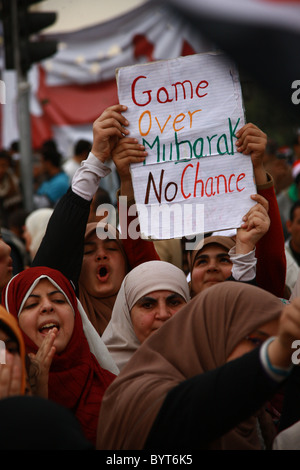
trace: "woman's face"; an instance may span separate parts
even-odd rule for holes
[[[103,240],[99,238],[95,232],[88,240],[85,244],[83,262],[80,277],[80,282],[86,289],[88,293],[94,297],[102,298],[109,297],[118,293],[122,282],[127,272],[125,259],[117,241],[113,239],[107,239]]]
[[[1,323],[0,325],[0,359],[1,357],[2,349],[2,345],[6,346],[5,347],[5,351],[10,353],[11,354],[19,354],[19,345],[17,340],[15,339],[13,334],[9,334],[1,328]],[[1,360],[0,363],[1,365]]]
[[[54,343],[57,353],[61,352],[65,349],[71,338],[74,327],[74,313],[64,294],[59,291],[48,279],[41,279],[26,301],[19,316],[19,325],[23,332],[35,343],[37,347],[40,347],[44,339],[53,328],[57,328],[57,334]]]
[[[279,319],[275,319],[266,323],[262,325],[256,330],[252,332],[243,339],[234,349],[227,358],[227,362],[234,359],[239,357],[251,351],[256,347],[261,345],[265,340],[272,336],[276,336],[278,333]]]
[[[227,250],[218,244],[209,244],[199,251],[196,256],[194,262],[191,274],[192,291],[194,295],[217,283],[225,281],[231,274],[232,264]]]
[[[141,343],[149,336],[164,324],[164,322],[174,315],[186,302],[184,298],[180,295],[171,291],[165,290],[151,292],[140,298],[132,308],[130,313],[134,331],[138,339]]]
[[[11,247],[3,241],[1,234],[0,236],[0,292],[4,287],[8,282],[9,282],[12,277],[13,271],[13,262],[11,256]]]

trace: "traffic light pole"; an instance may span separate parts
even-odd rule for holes
[[[39,3],[44,0],[0,0],[0,14],[4,27],[5,62],[7,70],[16,70],[18,87],[17,100],[17,109],[19,130],[20,152],[20,162],[21,182],[24,201],[23,207],[30,213],[33,209],[33,156],[30,111],[30,85],[27,76],[32,64],[40,62],[46,58],[52,56],[57,50],[57,41],[53,40],[39,41],[31,40],[31,36],[35,35],[56,21],[57,14],[54,12],[34,12],[30,11],[30,6],[34,4]]]
[[[20,145],[20,162],[21,182],[24,201],[24,207],[28,213],[33,210],[33,168],[32,147],[29,103],[30,87],[26,77],[22,77],[21,73],[18,77],[18,115],[19,123]]]
[[[25,74],[21,71],[20,62],[20,54],[18,30],[17,0],[11,0],[12,4],[13,36],[14,34],[14,54],[15,68],[17,75],[17,83],[18,87],[17,94],[17,108],[19,131],[20,155],[20,171],[23,200],[23,207],[27,212],[31,212],[33,209],[33,169],[32,146],[29,100],[30,94],[30,85],[27,78],[27,74]]]

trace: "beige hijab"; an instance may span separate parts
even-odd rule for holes
[[[226,281],[208,289],[194,298],[184,306],[153,335],[148,338],[138,349],[106,392],[103,400],[99,418],[97,448],[119,450],[142,449],[155,419],[168,392],[182,381],[223,365],[237,344],[247,335],[263,324],[280,316],[284,304],[277,297],[255,286],[234,282]],[[251,419],[241,429],[237,428],[211,444],[211,448],[220,449],[226,448],[255,449],[259,447],[256,427]]]
[[[135,334],[132,323],[130,313],[131,309],[140,298],[148,293],[160,290],[168,290],[180,294],[187,302],[190,298],[189,291],[189,287],[185,275],[182,270],[170,263],[162,261],[156,260],[143,263],[135,268],[124,278],[113,309],[111,319],[102,336],[102,338],[120,371],[128,361],[132,355],[140,345],[140,343]]]
[[[92,324],[101,336],[103,332],[110,320],[113,308],[117,295],[117,294],[104,298],[99,298],[91,296],[83,285],[81,277],[79,280],[79,299]],[[119,232],[111,225],[99,222],[87,223],[87,226],[85,236],[85,241],[95,233],[97,227],[106,228],[115,238],[125,259],[127,266],[127,270],[129,270],[128,261],[122,242],[119,237]]]
[[[296,298],[300,296],[300,269],[299,272],[296,283],[293,289],[289,300],[291,301]]]

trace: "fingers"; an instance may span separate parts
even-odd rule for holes
[[[129,130],[125,127],[129,125],[129,123],[122,113],[122,112],[126,111],[127,107],[120,105],[116,105],[106,109],[100,116],[100,117],[96,119],[93,125],[94,130],[98,132],[102,130],[104,133],[112,135],[117,135],[121,138],[125,134],[129,134]]]
[[[269,204],[267,200],[261,195],[256,194],[251,196],[252,199],[257,201],[257,204],[251,208],[243,218],[243,225],[240,227],[249,231],[255,227],[260,231],[266,232],[269,228],[270,224],[270,219],[268,215]]]
[[[47,334],[47,335],[44,339],[36,355],[35,356],[35,360],[39,361],[41,366],[41,367],[45,367],[47,368],[49,367],[51,363],[56,350],[54,343],[55,340],[58,332],[57,328],[53,328],[53,330]]]
[[[147,153],[144,146],[140,144],[137,139],[124,137],[119,143],[119,144],[116,148],[113,153],[113,158],[116,164],[117,165],[120,160],[126,159],[127,163],[135,163],[140,162],[145,160]]]
[[[9,396],[9,392],[10,386],[12,367],[13,359],[13,356],[6,352],[6,363],[4,364],[0,364],[0,399],[4,398]]]
[[[264,150],[267,143],[267,135],[256,126],[251,123],[249,123],[244,126],[235,134],[238,139],[236,142],[237,151],[246,154],[256,153],[260,153]]]
[[[0,364],[0,399],[11,396],[18,395],[21,393],[22,375],[22,365],[20,357],[17,355],[10,354],[7,350],[6,355],[6,364]]]
[[[106,109],[99,118],[94,121],[93,126],[93,143],[91,152],[100,160],[104,162],[111,157],[111,153],[118,143],[118,141],[130,133],[127,127],[129,123],[122,113],[122,112],[126,111],[127,107],[120,105],[115,105]]]
[[[268,216],[258,212],[257,212],[250,215],[246,223],[246,226],[244,227],[248,232],[254,229],[258,233],[265,233],[269,230],[270,224],[270,220]]]
[[[264,207],[267,212],[269,211],[269,203],[267,199],[266,199],[261,195],[257,194],[253,194],[252,196],[251,194],[251,199],[255,201],[259,204]]]
[[[14,355],[11,377],[10,390],[10,396],[17,395],[21,394],[22,373],[22,364],[21,359],[19,355]]]

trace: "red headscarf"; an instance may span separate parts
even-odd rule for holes
[[[17,318],[24,301],[41,278],[46,278],[62,291],[74,310],[75,318],[73,334],[65,350],[61,353],[54,356],[49,375],[49,398],[74,412],[81,425],[86,436],[91,442],[95,443],[97,425],[100,407],[103,395],[107,387],[114,379],[115,375],[101,367],[95,357],[90,351],[88,343],[84,334],[81,317],[77,305],[77,299],[71,283],[59,271],[45,267],[34,267],[23,271],[12,278],[2,293],[2,302],[8,311]],[[36,353],[39,348],[23,333],[27,353]]]

